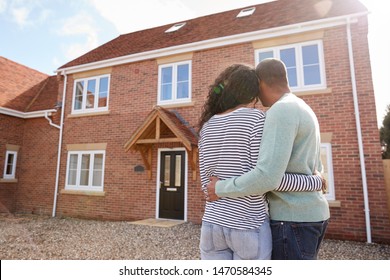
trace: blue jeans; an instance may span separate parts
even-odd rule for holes
[[[317,259],[318,252],[322,241],[323,240],[328,223],[328,221],[314,222],[288,222],[271,220],[271,226],[273,243],[272,260],[313,260]]]
[[[272,244],[272,237],[268,218],[259,228],[247,230],[238,230],[216,225],[206,222],[202,223],[200,243],[201,260],[271,260]]]

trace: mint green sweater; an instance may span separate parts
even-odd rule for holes
[[[216,187],[216,194],[221,197],[237,197],[241,196],[268,193],[271,220],[302,222],[313,222],[327,220],[330,215],[327,200],[321,192],[278,192],[274,191],[280,184],[284,173],[298,173],[310,175],[316,170],[322,171],[322,166],[320,158],[320,133],[318,121],[312,109],[301,99],[290,93],[285,93],[267,112],[263,135],[256,167],[251,171],[239,177],[217,182]]]

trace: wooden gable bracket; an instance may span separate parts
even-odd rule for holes
[[[135,132],[125,145],[125,150],[127,151],[131,150],[140,152],[146,169],[148,172],[148,178],[152,180],[152,151],[154,146],[163,143],[180,143],[184,146],[188,153],[189,159],[189,163],[193,171],[193,177],[196,181],[197,167],[197,148],[196,146],[197,142],[189,132],[188,134],[188,128],[184,127],[175,115],[159,107],[155,107],[153,111],[148,115],[144,122]]]
[[[193,180],[196,180],[197,176],[197,171],[198,165],[197,167],[198,157],[198,148],[196,147],[192,147],[194,148],[190,151],[191,150],[187,150],[188,156],[188,160],[193,173]]]
[[[152,177],[152,146],[146,145],[139,145],[138,149],[144,162],[145,168],[147,170],[148,178],[149,179],[153,178]]]

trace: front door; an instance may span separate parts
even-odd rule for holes
[[[173,219],[184,220],[184,215],[185,177],[185,151],[161,151],[160,172],[160,190],[159,213],[159,218]]]

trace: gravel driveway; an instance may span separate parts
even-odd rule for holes
[[[186,223],[169,228],[154,227],[130,224],[129,222],[114,222],[85,220],[65,218],[52,218],[44,216],[28,215],[0,215],[0,259],[6,260],[35,259],[73,259],[106,260],[110,259],[119,260],[136,260],[199,259],[198,246],[199,242],[200,226]],[[325,240],[320,253],[320,259],[353,260],[390,260],[390,245],[370,244],[332,240]]]

